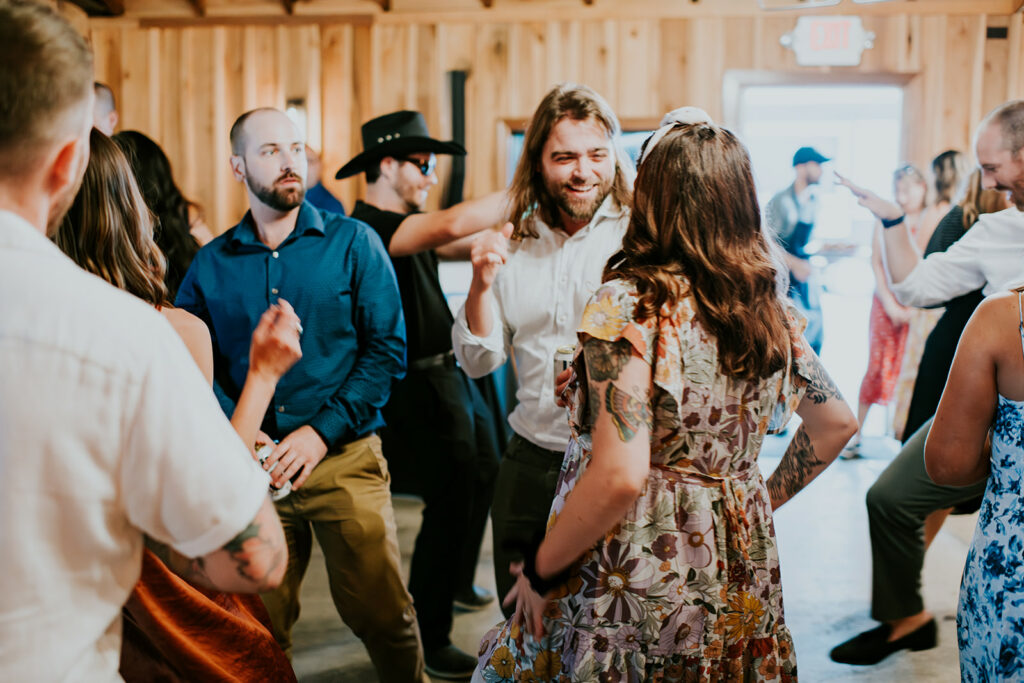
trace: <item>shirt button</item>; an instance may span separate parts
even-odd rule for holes
[[[272,253],[273,258],[277,259],[279,256],[279,252],[275,250]]]
[[[272,294],[278,294],[278,289],[276,288],[272,288],[271,291]]]
[[[278,407],[278,412],[280,413],[284,413],[285,411],[285,405],[284,407],[283,405]]]

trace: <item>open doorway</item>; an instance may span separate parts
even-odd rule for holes
[[[834,183],[834,170],[886,197],[892,197],[892,174],[902,160],[903,84],[891,82],[771,82],[774,78],[761,75],[733,85],[727,117],[750,151],[759,199],[763,208],[773,195],[793,183],[792,158],[796,149],[811,145],[830,159],[817,188],[818,208],[814,230],[806,251],[814,254],[815,275],[824,287],[821,299],[824,321],[823,360],[844,395],[855,407],[860,384],[868,362],[868,320],[875,283],[870,263],[871,240],[874,221],[845,188]],[[891,434],[892,401],[888,410],[873,409],[864,425],[866,437]]]

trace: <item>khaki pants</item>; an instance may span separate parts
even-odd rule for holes
[[[275,639],[291,657],[291,629],[298,618],[300,586],[310,559],[313,532],[324,553],[332,597],[339,615],[365,645],[382,683],[429,682],[424,672],[423,652],[412,600],[400,575],[400,555],[389,485],[390,480],[378,437],[374,435],[347,444],[321,461],[301,488],[275,504],[288,542],[289,560],[285,577],[277,590],[261,595],[271,617]]]

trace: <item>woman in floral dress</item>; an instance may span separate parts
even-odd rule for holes
[[[797,680],[793,643],[783,618],[781,582],[771,513],[832,462],[856,427],[855,419],[802,336],[795,312],[778,290],[778,271],[762,231],[747,152],[733,135],[705,118],[675,115],[644,146],[635,190],[634,209],[622,251],[609,262],[603,286],[595,293],[579,326],[578,381],[569,397],[572,436],[562,468],[547,534],[539,546],[523,549],[526,560],[507,599],[516,601],[516,615],[484,636],[475,681],[594,681]],[[795,408],[804,421],[766,486],[755,460],[769,427],[782,427]]]
[[[969,683],[1024,680],[1024,498],[1021,493],[1024,476],[1024,291],[1018,290],[990,297],[977,308],[963,333],[925,449],[926,470],[937,485],[964,486],[989,477],[963,575],[958,608],[958,635],[962,681]],[[991,428],[991,447],[985,446]]]

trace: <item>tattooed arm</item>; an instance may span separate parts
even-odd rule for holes
[[[256,516],[244,530],[220,549],[199,558],[186,558],[168,546],[146,536],[146,546],[164,562],[175,573],[192,584],[216,590],[237,593],[251,593],[268,591],[277,587],[282,579],[287,565],[287,547],[280,521],[268,496],[261,506]]]
[[[817,356],[813,356],[810,384],[797,410],[803,421],[778,466],[768,478],[767,485],[773,510],[778,508],[801,490],[835,460],[840,451],[857,429],[856,419]]]
[[[651,422],[650,395],[652,382],[651,367],[633,352],[628,341],[610,342],[588,338],[583,350],[593,449],[590,463],[571,493],[555,525],[549,531],[537,554],[535,568],[542,577],[552,577],[567,567],[617,524],[636,500],[646,482],[650,464],[650,438]]]

